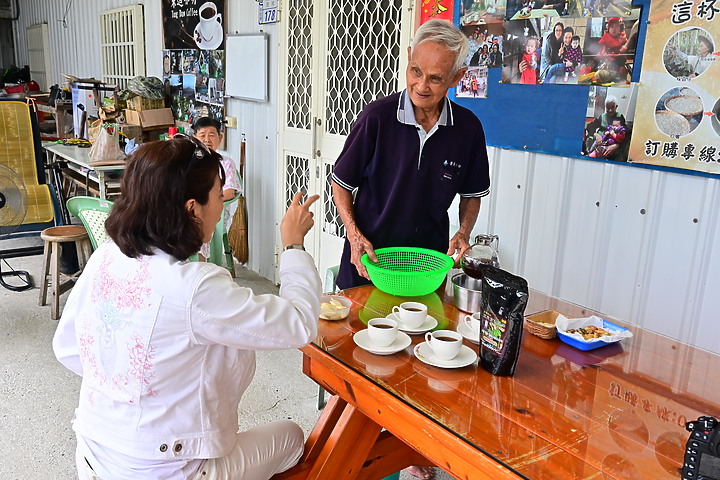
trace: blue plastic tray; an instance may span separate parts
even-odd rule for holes
[[[563,342],[580,350],[586,351],[591,350],[612,344],[621,340],[619,339],[612,342],[608,342],[601,340],[590,341],[588,342],[580,341],[558,330],[558,335]],[[627,329],[608,321],[604,320],[602,327],[609,331],[627,331]]]

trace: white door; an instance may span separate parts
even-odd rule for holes
[[[280,110],[279,171],[284,173],[279,190],[283,196],[279,202],[283,214],[295,191],[301,190],[321,195],[315,211],[316,225],[305,243],[313,257],[323,278],[328,268],[339,264],[345,231],[332,200],[330,178],[334,164],[356,117],[369,102],[393,93],[402,87],[407,57],[406,50],[414,24],[413,0],[316,1],[308,0],[289,0],[283,12],[283,36],[280,48],[281,64],[281,93]]]
[[[39,84],[41,91],[48,91],[53,78],[51,68],[51,59],[49,47],[49,32],[47,23],[40,23],[26,28],[26,32],[30,67],[31,78]]]

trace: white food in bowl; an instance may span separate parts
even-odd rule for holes
[[[349,299],[339,296],[323,296],[321,299],[321,307],[320,318],[327,320],[339,320],[345,318],[349,314],[351,303]]]

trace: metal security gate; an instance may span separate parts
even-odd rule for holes
[[[279,203],[283,213],[295,191],[301,190],[322,195],[315,209],[316,225],[306,242],[306,246],[316,260],[321,276],[329,268],[339,263],[345,231],[332,200],[330,178],[335,161],[356,117],[369,102],[395,92],[404,86],[404,74],[407,57],[406,52],[413,26],[413,2],[409,0],[368,0],[353,2],[336,2],[304,0],[288,0],[282,23],[284,27],[280,57],[285,62],[281,66],[280,90],[281,94],[280,111],[279,171],[284,172],[280,190],[284,196]]]

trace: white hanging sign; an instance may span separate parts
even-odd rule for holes
[[[258,2],[259,9],[259,13],[258,24],[266,24],[277,23],[279,20],[279,0],[262,0]]]

